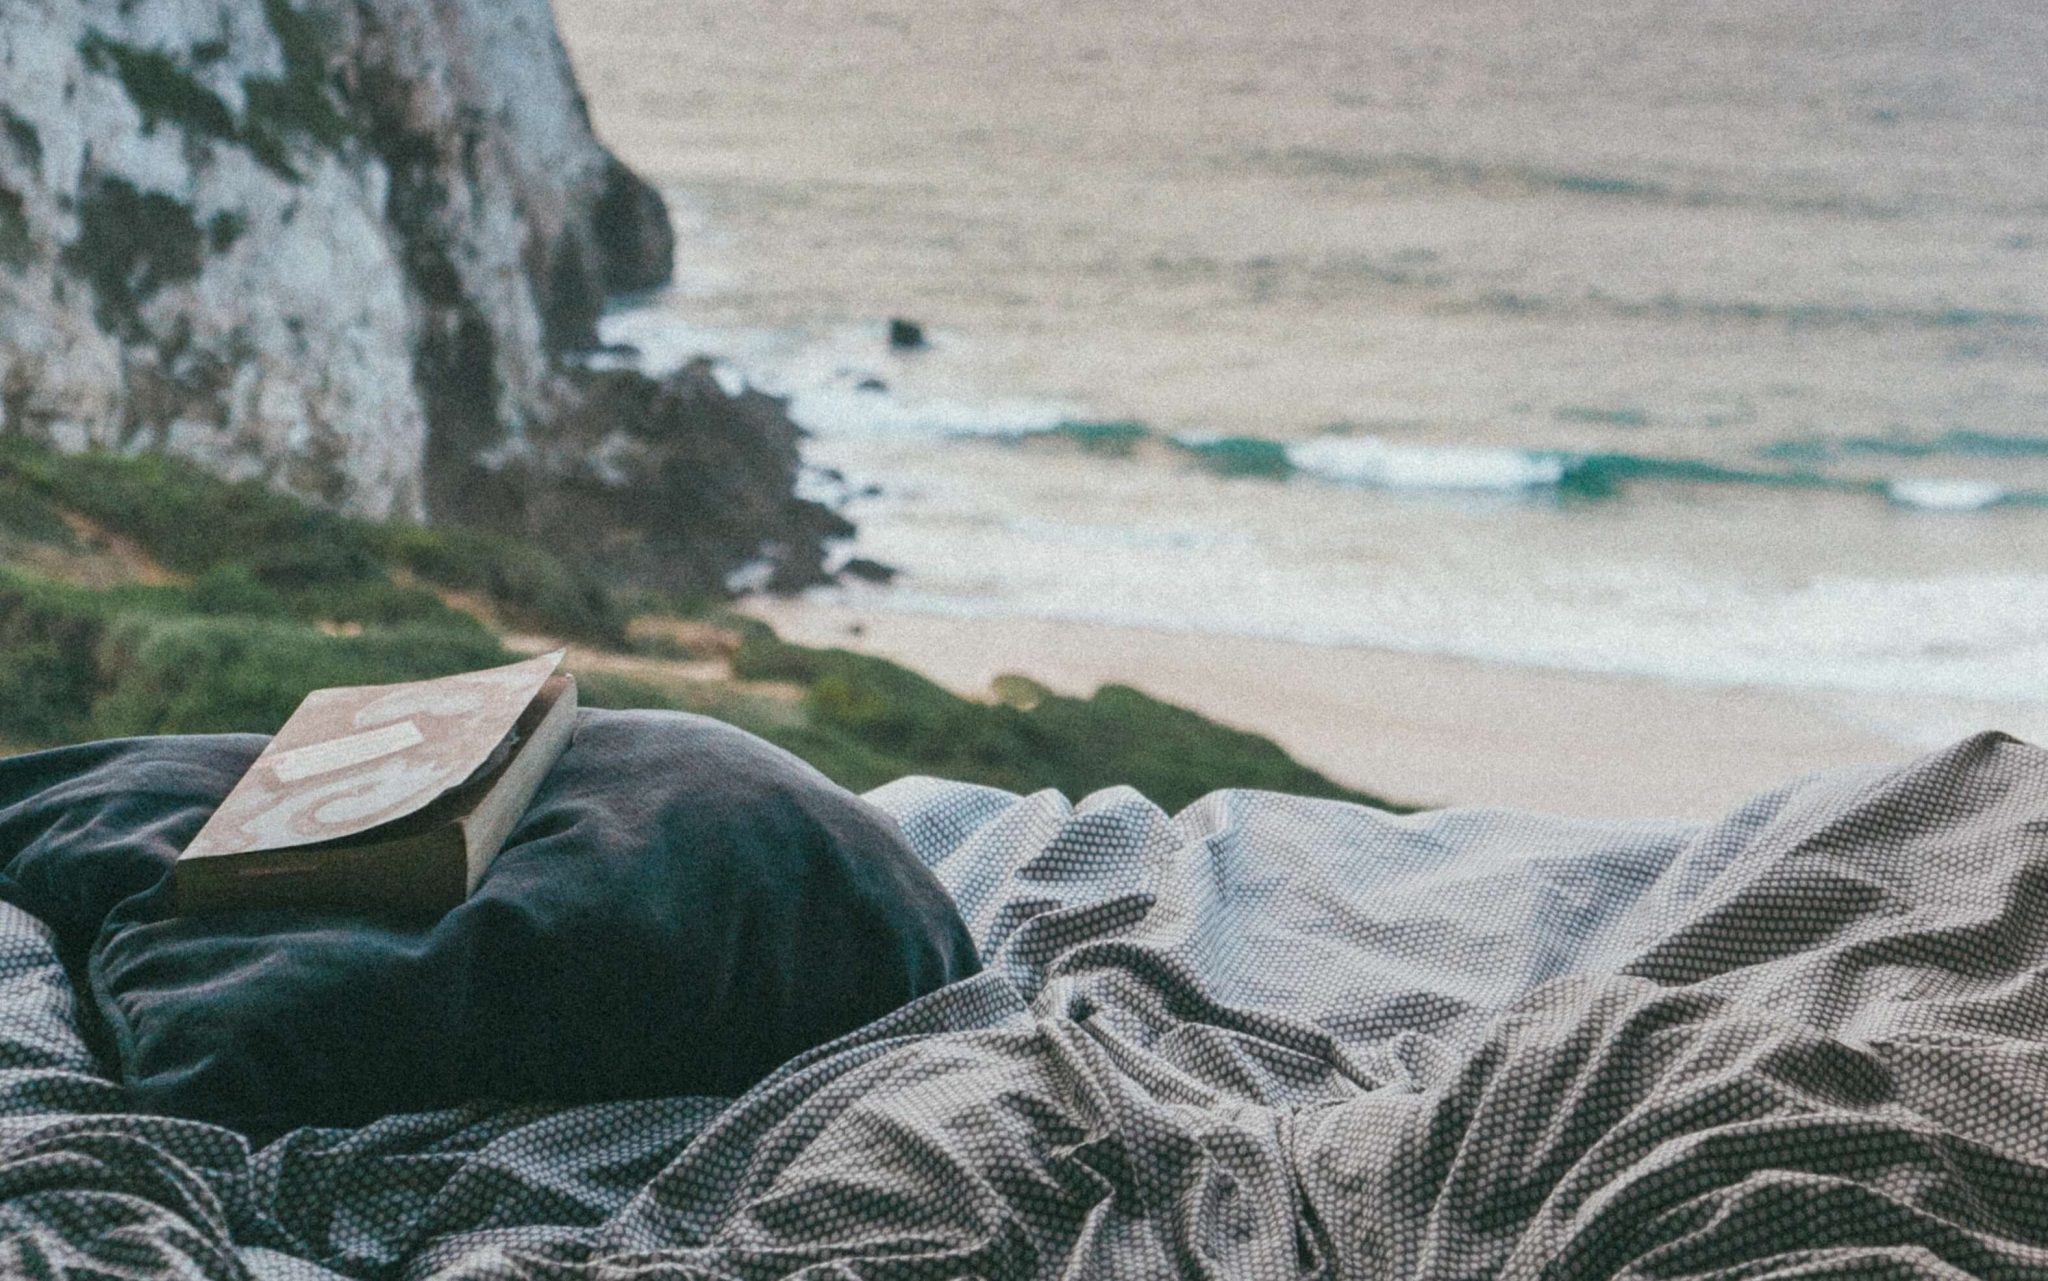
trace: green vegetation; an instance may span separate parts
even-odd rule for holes
[[[194,134],[231,141],[239,137],[234,116],[227,103],[165,53],[112,40],[97,32],[89,32],[80,42],[79,51],[88,66],[101,71],[112,70],[143,117],[144,132],[153,131],[160,122],[169,121]]]
[[[246,146],[259,162],[292,181],[301,177],[289,158],[293,142],[302,139],[331,150],[341,147],[352,133],[347,120],[333,105],[326,82],[326,60],[315,19],[294,10],[286,0],[264,0],[265,15],[280,47],[284,69],[283,77],[246,77],[241,84],[247,107],[240,120],[226,102],[167,52],[130,45],[90,31],[80,43],[79,52],[90,67],[115,74],[142,115],[145,133],[168,121],[193,134]],[[203,66],[218,62],[228,51],[218,42],[208,42],[192,49],[192,60]],[[6,122],[9,135],[21,146],[11,114]]]
[[[224,253],[244,234],[247,224],[246,216],[237,211],[223,210],[216,213],[206,222],[207,248],[216,255]]]
[[[803,705],[819,751],[856,745],[873,759],[841,755],[840,768],[865,788],[910,771],[978,781],[1022,792],[1052,786],[1074,798],[1113,783],[1127,783],[1171,811],[1220,786],[1250,787],[1379,803],[1373,798],[1345,789],[1294,761],[1268,739],[1224,727],[1126,686],[1108,685],[1086,699],[1057,696],[1026,680],[1010,677],[1003,682],[1004,701],[993,705],[965,701],[897,664],[843,650],[806,648],[780,641],[765,625],[747,619],[739,624],[744,640],[732,666],[739,677],[793,682],[804,688]]]
[[[64,456],[14,441],[0,442],[0,497],[24,495],[9,507],[69,510],[107,531],[133,540],[169,571],[199,578],[193,590],[205,588],[210,575],[241,576],[267,591],[293,618],[331,624],[481,626],[414,579],[446,589],[479,593],[508,622],[580,640],[615,645],[623,636],[625,608],[592,576],[535,547],[492,535],[354,518],[316,509],[252,482],[225,482],[179,459],[153,454],[125,457],[104,453]]]
[[[0,555],[4,555],[9,542],[16,539],[46,545],[69,546],[71,541],[70,527],[63,518],[61,509],[44,494],[28,483],[17,473],[0,466]]]
[[[0,263],[17,267],[24,265],[29,261],[34,251],[21,196],[4,185],[0,185]]]
[[[287,158],[288,140],[299,137],[331,150],[340,148],[351,134],[348,123],[332,104],[325,84],[326,60],[321,37],[313,18],[299,13],[285,0],[264,0],[264,13],[281,50],[286,74],[280,79],[249,77],[242,82],[247,104],[243,138],[254,154],[273,169],[296,176]]]
[[[139,307],[164,286],[196,277],[203,263],[203,235],[188,206],[165,194],[141,191],[122,177],[101,177],[84,194],[79,205],[79,237],[62,249],[59,260],[88,283],[94,292],[96,319],[107,329],[131,335],[140,329]]]
[[[262,0],[265,18],[279,44],[288,77],[297,78],[317,78],[324,64],[323,40],[313,18],[294,9],[288,0]]]
[[[479,593],[509,622],[610,647],[623,643],[628,604],[588,571],[571,565],[534,545],[499,535],[460,529],[424,527],[406,522],[364,526],[380,554],[389,562],[443,588]]]
[[[97,673],[80,658],[94,649],[103,625],[97,602],[77,590],[0,575],[0,733],[12,741],[57,742],[84,736]]]
[[[0,128],[16,152],[30,168],[40,170],[43,156],[43,149],[38,129],[34,124],[4,105],[0,105]]]
[[[347,128],[316,89],[310,97],[295,82],[250,78],[243,82],[250,110],[244,140],[257,159],[275,171],[296,181],[300,176],[290,160],[289,139],[295,135],[307,135],[330,146],[338,145]]]
[[[306,691],[323,686],[414,679],[509,661],[511,656],[485,625],[419,591],[431,606],[377,622],[341,627],[296,616],[293,599],[266,584],[244,563],[218,565],[187,583],[97,590],[0,568],[0,738],[19,743],[50,743],[127,734],[268,730],[282,722]],[[361,612],[359,596],[328,612]]]
[[[1171,810],[1219,786],[1249,786],[1368,801],[1292,761],[1273,744],[1120,686],[1084,699],[1055,696],[1023,678],[1004,678],[998,703],[968,701],[893,663],[853,653],[788,645],[757,621],[719,612],[686,622],[669,615],[627,640],[629,603],[584,572],[516,539],[336,516],[251,484],[223,481],[167,456],[65,455],[0,438],[0,742],[18,749],[123,734],[273,730],[311,688],[414,679],[510,661],[516,654],[484,618],[578,641],[571,658],[586,705],[666,707],[718,716],[785,747],[856,790],[918,772],[1027,791],[1053,786],[1073,797],[1125,782]],[[122,586],[87,586],[49,567],[91,557],[140,563]],[[729,654],[729,676],[703,676]]]

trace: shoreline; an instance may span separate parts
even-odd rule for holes
[[[1712,817],[1753,796],[1820,768],[1907,760],[1917,750],[1880,731],[1852,724],[1821,695],[1775,689],[1682,687],[1645,678],[1495,665],[1454,657],[1028,618],[969,618],[893,611],[884,607],[754,598],[740,606],[793,643],[847,648],[897,661],[962,696],[987,700],[992,679],[1007,672],[1026,676],[1061,694],[1085,696],[1103,684],[1124,683],[1225,724],[1271,738],[1302,763],[1339,782],[1408,804],[1501,806],[1597,818]]]

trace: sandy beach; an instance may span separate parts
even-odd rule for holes
[[[1912,751],[1888,736],[1849,724],[1817,699],[1776,690],[1693,689],[1644,680],[1491,665],[1424,655],[1026,619],[957,618],[815,602],[754,600],[746,608],[796,643],[840,646],[901,661],[962,695],[984,698],[998,674],[1024,674],[1063,694],[1084,695],[1105,683],[1123,683],[1276,740],[1298,759],[1341,782],[1409,803],[1513,806],[1586,817],[1709,816],[1803,773],[1831,766],[1902,759]]]

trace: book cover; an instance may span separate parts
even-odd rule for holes
[[[253,906],[308,906],[444,911],[469,893],[569,739],[576,705],[573,682],[555,673],[563,654],[558,651],[498,668],[403,684],[322,689],[309,694],[179,858],[173,872],[175,907],[180,913]]]

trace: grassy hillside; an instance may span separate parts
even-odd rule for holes
[[[855,790],[914,772],[984,782],[1023,792],[1053,786],[1072,796],[1127,782],[1171,810],[1218,786],[1247,786],[1374,802],[1296,763],[1268,740],[1229,729],[1125,687],[1106,687],[1085,700],[1054,695],[1023,678],[1004,678],[988,703],[962,699],[897,664],[848,652],[787,645],[763,625],[710,606],[619,591],[541,548],[504,538],[335,516],[248,483],[229,483],[163,456],[63,455],[0,439],[0,752],[115,735],[274,729],[311,688],[412,679],[499,663],[565,641],[588,705],[665,707],[714,714],[791,749]]]

